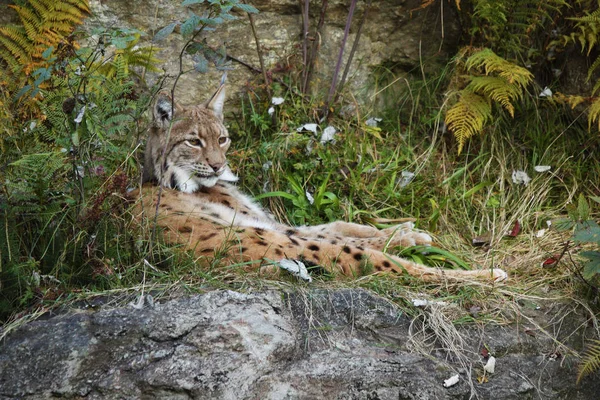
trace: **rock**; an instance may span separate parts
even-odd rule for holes
[[[348,289],[332,290],[313,289],[294,292],[269,291],[249,294],[226,291],[215,291],[200,295],[173,299],[141,310],[130,307],[87,312],[74,309],[60,315],[30,323],[11,333],[0,345],[0,398],[39,399],[55,398],[118,399],[300,399],[317,398],[340,399],[467,399],[472,394],[466,367],[457,363],[435,342],[429,355],[411,351],[411,319],[393,304],[364,290]],[[552,361],[547,353],[557,345],[554,341],[521,333],[518,327],[464,328],[465,353],[474,363],[473,375],[483,364],[478,354],[481,344],[485,342],[497,358],[496,370],[487,383],[473,383],[473,392],[486,399],[597,399],[600,382],[589,379],[579,386],[574,385],[575,372],[570,360]],[[442,387],[443,380],[460,372],[459,383],[449,388]],[[555,331],[558,339],[567,344],[569,332],[561,327]]]
[[[366,99],[370,92],[365,88],[373,86],[371,81],[374,69],[385,67],[396,74],[411,72],[421,75],[420,62],[426,60],[424,67],[433,70],[446,63],[456,50],[460,30],[457,16],[453,7],[443,7],[444,15],[440,15],[440,7],[429,7],[424,10],[412,11],[421,4],[421,0],[375,0],[361,35],[360,44],[353,61],[349,83],[358,98]],[[302,61],[301,41],[302,17],[298,0],[255,0],[250,2],[261,12],[254,17],[267,69],[272,69],[279,64],[283,69],[299,67]],[[160,29],[173,21],[187,18],[186,9],[180,1],[140,0],[90,0],[92,15],[85,23],[86,30],[97,26],[127,28],[136,28],[146,33],[149,40]],[[323,35],[320,39],[319,59],[313,86],[324,92],[328,90],[336,63],[348,13],[348,0],[330,0]],[[239,13],[239,19],[220,26],[207,36],[208,42],[215,47],[225,44],[228,54],[257,68],[259,64],[255,41],[246,15]],[[213,71],[207,74],[192,73],[184,75],[178,85],[178,93],[183,104],[203,100],[214,90],[221,73]],[[174,76],[178,70],[178,56],[184,44],[179,35],[174,34],[157,44],[162,49],[158,55],[169,75]],[[231,89],[229,93],[238,93],[243,85],[256,74],[240,64],[234,63],[235,69],[228,74]],[[344,55],[346,61],[350,52],[363,11],[364,2],[358,2]],[[311,36],[319,20],[320,2],[310,2]],[[157,77],[149,75],[149,83],[154,83]],[[442,18],[445,31],[442,35]]]

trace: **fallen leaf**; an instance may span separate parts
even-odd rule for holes
[[[486,360],[489,356],[489,352],[487,348],[485,347],[483,347],[480,352],[480,353]]]
[[[518,220],[516,220],[511,230],[512,231],[507,232],[506,236],[515,237],[520,233],[521,228],[520,224]]]
[[[490,243],[491,239],[491,232],[488,231],[480,235],[473,238],[472,241],[473,246],[482,246]]]
[[[542,262],[541,266],[544,268],[550,268],[555,267],[558,262],[560,258],[560,255],[553,255]]]

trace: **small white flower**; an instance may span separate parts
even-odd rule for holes
[[[535,166],[534,169],[537,172],[545,172],[550,170],[551,168],[551,166],[539,165],[537,166]]]
[[[304,130],[310,131],[314,133],[316,136],[317,132],[318,124],[314,123],[307,123],[297,128],[297,132],[301,132]]]
[[[539,97],[552,97],[552,93],[553,94],[551,89],[547,87],[545,87],[539,95]]]
[[[399,186],[402,188],[406,187],[413,179],[415,175],[414,173],[409,171],[403,170],[401,173],[401,177],[399,181]]]
[[[483,367],[485,371],[491,374],[493,374],[495,370],[495,367],[496,359],[494,356],[490,356],[485,366]]]
[[[369,118],[364,124],[370,127],[377,127],[379,122],[383,121],[382,120],[382,118],[375,117]]]
[[[275,112],[275,108],[274,107],[270,107],[268,110],[268,114],[271,115]]]
[[[444,380],[443,386],[447,388],[456,385],[459,381],[459,374],[456,374],[448,379]]]
[[[535,233],[535,235],[538,239],[539,238],[543,237],[545,235],[546,231],[546,229],[541,229],[539,230]]]
[[[83,178],[85,175],[85,171],[83,166],[77,166],[76,168],[76,172],[79,177]]]
[[[305,194],[307,199],[311,205],[314,204],[314,198],[310,192],[306,191]]]
[[[272,104],[275,105],[279,105],[283,103],[284,102],[284,98],[280,97],[273,97],[272,100]]]
[[[517,170],[513,170],[512,177],[512,179],[513,183],[518,184],[522,184],[526,186],[528,185],[531,180],[531,179],[525,171]]]
[[[321,144],[324,144],[333,141],[335,136],[336,130],[337,129],[331,126],[327,126],[323,131],[320,141]]]
[[[86,108],[84,105],[80,110],[77,116],[74,120],[75,123],[78,124],[82,122],[83,117],[85,113]]]
[[[262,169],[265,171],[267,171],[271,168],[273,164],[272,161],[268,161],[266,162],[262,165]]]

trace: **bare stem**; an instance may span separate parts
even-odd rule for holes
[[[308,37],[309,13],[309,0],[304,0],[303,4],[301,0],[299,0],[301,6],[303,10],[302,17],[303,15],[303,29],[302,33],[303,53],[303,81],[305,81],[307,72],[308,52],[308,43],[307,45]]]
[[[325,18],[325,14],[328,6],[328,0],[323,0],[321,10],[319,21],[317,27],[316,33],[312,43],[310,53],[308,59],[302,87],[302,92],[305,94],[310,91],[310,85],[315,62],[317,55],[317,51],[320,44],[321,33]]]
[[[366,7],[360,22],[352,48],[343,73],[342,77],[340,81],[339,88],[340,89],[336,95],[335,99],[337,99],[339,92],[343,89],[353,58],[358,46],[361,35],[362,29],[366,20],[372,4],[372,0],[368,0]]]
[[[270,91],[269,82],[266,71],[264,63],[263,56],[261,48],[260,43],[256,29],[254,19],[252,13],[247,13],[250,23],[252,31],[255,41],[257,50],[257,54],[259,59],[260,67],[263,77],[266,89],[270,97]]]
[[[324,114],[326,118],[329,113],[329,107],[331,100],[332,100],[336,90],[337,81],[342,62],[345,45],[348,37],[351,24],[357,0],[352,0],[349,10],[343,37],[340,45],[340,49],[330,89],[324,107]]]

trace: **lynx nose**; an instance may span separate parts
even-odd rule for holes
[[[213,169],[213,170],[216,174],[217,173],[223,168],[224,164],[225,163],[213,163],[208,165]]]

